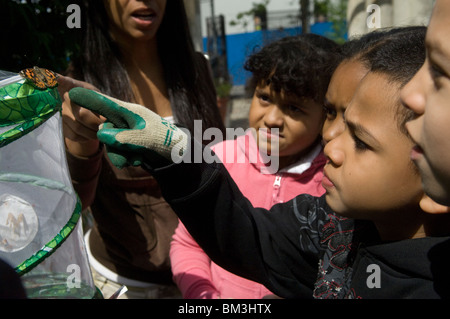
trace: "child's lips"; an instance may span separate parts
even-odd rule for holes
[[[275,139],[279,139],[283,137],[284,136],[280,133],[275,133],[269,130],[265,129],[260,129],[259,132],[260,137],[265,137],[269,140]]]
[[[423,150],[419,145],[415,145],[412,149],[411,151],[410,158],[414,161],[419,159],[419,158],[423,156]]]
[[[324,169],[324,173],[322,181],[322,185],[325,189],[329,189],[334,187],[335,186],[333,182],[330,180],[325,171]]]

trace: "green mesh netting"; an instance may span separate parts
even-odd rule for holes
[[[16,271],[20,276],[30,271],[40,263],[51,255],[67,238],[72,232],[80,219],[81,211],[81,203],[77,195],[77,200],[76,205],[72,214],[67,222],[56,236],[55,236],[39,250],[34,254],[15,268]],[[23,183],[47,189],[60,190],[70,195],[74,195],[72,190],[63,184],[56,181],[46,179],[41,177],[23,174],[11,173],[0,173],[0,182],[15,183]]]
[[[11,211],[12,218],[16,223],[14,227],[6,220],[0,242],[0,254],[14,265],[16,272],[21,276],[29,298],[103,298],[93,283],[85,253],[81,245],[82,241],[81,216],[81,202],[72,187],[66,164],[61,122],[61,109],[62,101],[56,88],[41,90],[35,88],[15,74],[0,70],[0,206],[4,218]],[[66,266],[73,263],[80,267],[80,287],[67,287],[68,274]]]
[[[61,109],[61,99],[56,88],[43,90],[39,90],[26,83],[14,83],[0,88],[0,127],[10,126],[15,125],[15,127],[7,131],[0,134],[0,148],[16,140],[39,126],[55,113]]]

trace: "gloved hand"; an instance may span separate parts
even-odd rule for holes
[[[88,89],[78,87],[70,90],[69,95],[70,99],[77,104],[103,116],[107,118],[107,122],[102,125],[97,133],[98,139],[106,145],[109,157],[112,163],[117,167],[122,168],[126,166],[139,166],[145,161],[150,163],[155,162],[161,162],[161,157],[172,162],[176,162],[180,160],[187,148],[187,144],[188,138],[187,134],[152,111],[141,105],[124,102]]]

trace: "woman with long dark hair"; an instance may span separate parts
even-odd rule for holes
[[[70,65],[66,75],[93,85],[101,92],[119,99],[143,105],[167,119],[194,132],[194,120],[202,120],[202,131],[213,126],[225,131],[216,103],[216,95],[207,62],[201,54],[195,52],[188,26],[183,0],[150,0],[146,1],[130,0],[92,0],[83,2],[83,39],[81,53]],[[97,140],[96,131],[104,119],[72,103],[64,94],[63,120],[68,162],[74,184],[85,209],[90,208],[95,221],[86,236],[87,249],[97,285],[106,297],[123,285],[128,286],[128,298],[157,298],[174,296],[169,257],[170,240],[177,225],[177,217],[162,197],[157,182],[141,167],[130,167],[118,169],[111,164],[104,146]]]

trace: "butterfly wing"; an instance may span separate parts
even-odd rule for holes
[[[58,76],[53,71],[35,66],[36,67],[25,69],[19,72],[19,74],[35,87],[39,89],[53,88],[57,86],[58,84],[56,80]]]
[[[35,68],[30,68],[20,71],[19,73],[24,79],[30,83],[35,87],[39,89],[46,89],[46,84],[41,80],[39,76],[36,72]]]
[[[56,73],[50,70],[46,69],[41,69],[45,74],[46,83],[47,87],[52,88],[56,87],[58,85]]]

